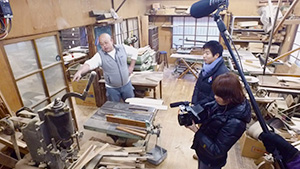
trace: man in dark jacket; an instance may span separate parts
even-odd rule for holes
[[[200,104],[202,107],[205,104],[214,100],[214,94],[211,88],[212,83],[216,77],[227,72],[228,72],[228,70],[224,63],[224,61],[222,57],[223,49],[222,45],[217,41],[209,41],[203,46],[204,50],[203,60],[204,58],[203,68],[199,75],[198,79],[194,88],[194,90],[192,98],[192,104],[197,105],[195,104]]]

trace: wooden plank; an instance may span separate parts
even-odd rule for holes
[[[10,141],[0,136],[0,142],[8,146],[13,147],[13,143]],[[20,140],[17,140],[17,143],[19,147],[24,149],[27,148],[27,144],[24,142]]]
[[[283,17],[277,25],[273,32],[273,36],[274,35],[278,32],[279,29],[282,25],[285,20],[291,12],[294,7],[295,7],[299,0],[294,0],[292,4],[287,11]]]
[[[86,164],[93,158],[101,152],[110,145],[107,142],[106,144],[102,146],[103,147],[97,149],[97,146],[93,145],[90,146],[87,151],[85,151],[83,155],[81,155],[72,169],[80,169]]]
[[[113,116],[111,115],[106,115],[106,119],[109,123],[110,122],[116,123],[129,125],[141,127],[146,127],[146,123],[143,121],[139,121],[125,118]]]
[[[116,129],[126,132],[130,133],[131,134],[139,136],[143,138],[147,137],[145,136],[147,135],[133,130],[129,128],[118,126],[117,125]]]
[[[267,65],[269,65],[276,61],[280,59],[288,56],[294,52],[300,50],[300,46],[299,48],[297,48],[293,50],[287,52],[273,59],[269,58],[272,60],[268,62]]]

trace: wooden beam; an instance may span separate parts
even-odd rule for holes
[[[285,14],[281,20],[278,24],[273,32],[273,35],[275,35],[278,31],[281,26],[284,22],[285,20],[291,12],[294,7],[295,7],[299,0],[294,0],[292,4],[289,8],[287,12]]]
[[[269,65],[278,60],[285,57],[290,55],[292,53],[296,51],[300,50],[300,46],[299,48],[297,48],[293,50],[287,52],[273,59],[269,62],[266,64]]]

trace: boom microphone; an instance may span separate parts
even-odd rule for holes
[[[225,6],[228,7],[228,0],[200,0],[192,5],[190,11],[191,16],[193,16],[195,18],[200,18],[206,16],[207,16],[213,12],[219,7],[223,5],[227,5]]]

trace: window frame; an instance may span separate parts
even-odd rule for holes
[[[129,17],[131,18],[126,18],[121,21],[121,22],[113,24],[113,36],[116,44],[123,44],[125,39],[128,39],[126,38],[130,37],[130,33],[135,31],[137,32],[137,36],[135,33],[134,35],[136,35],[138,39],[138,40],[134,45],[135,48],[139,48],[140,46],[140,39],[139,34],[140,36],[139,27],[139,18],[137,17]],[[132,20],[136,21],[136,28],[133,27],[132,30],[129,26],[129,21]],[[120,26],[123,24],[126,26],[124,27]],[[121,30],[124,28],[125,28],[125,30]]]
[[[191,36],[194,38],[190,40],[197,40],[197,38],[202,37],[206,38],[204,39],[206,40],[202,40],[206,42],[210,40],[214,37],[220,41],[220,33],[218,30],[218,35],[211,35],[209,34],[211,29],[210,28],[218,29],[218,28],[212,16],[209,16],[196,19],[190,16],[173,16],[171,22],[173,26],[172,35],[172,42],[171,47],[174,49],[182,47],[185,48],[198,47],[202,47],[204,44],[204,42],[195,42],[197,41],[187,43],[185,40],[186,35],[187,36]],[[174,42],[174,37],[179,37],[179,36],[183,37],[179,40],[183,42],[181,44],[177,44],[175,45],[176,42]],[[206,30],[206,34],[201,34],[197,33],[198,29],[199,28],[207,28]],[[176,18],[181,18],[183,22],[182,21],[183,25],[174,24]],[[181,31],[184,33],[180,34],[174,33],[177,27],[182,27],[183,30]],[[194,33],[192,34],[186,34],[186,28],[190,28],[194,29]],[[195,24],[187,24],[187,22],[186,22],[188,19],[193,20]],[[208,20],[205,22],[199,22],[202,20]],[[200,23],[205,23],[205,25],[204,25]],[[213,24],[211,24],[212,22],[213,20]]]
[[[7,40],[3,41],[2,45],[3,53],[5,57],[6,62],[10,70],[9,70],[11,74],[14,81],[14,84],[17,91],[18,97],[20,102],[24,107],[24,103],[21,96],[19,86],[18,88],[17,82],[32,76],[36,75],[41,76],[43,89],[44,90],[45,98],[42,99],[38,101],[29,108],[35,108],[44,103],[45,102],[47,102],[47,104],[51,103],[51,99],[58,94],[63,91],[70,92],[70,90],[68,86],[67,81],[62,53],[61,45],[58,32],[50,32],[52,33],[47,33],[36,35]],[[11,67],[7,53],[5,50],[5,45],[14,44],[21,42],[28,42],[26,41],[30,41],[34,44],[33,45],[36,55],[37,67],[38,65],[37,70],[32,71],[24,74],[23,75],[16,78],[15,77]],[[48,37],[49,37],[54,35],[57,46],[59,56],[60,55],[61,59],[48,65],[43,67],[39,54],[38,49],[36,42],[36,40],[41,38]],[[46,71],[54,67],[60,65],[63,71],[64,82],[64,86],[60,89],[54,92],[50,91],[49,91],[45,75],[45,71]],[[70,107],[73,109],[73,105],[71,100],[69,100]]]

